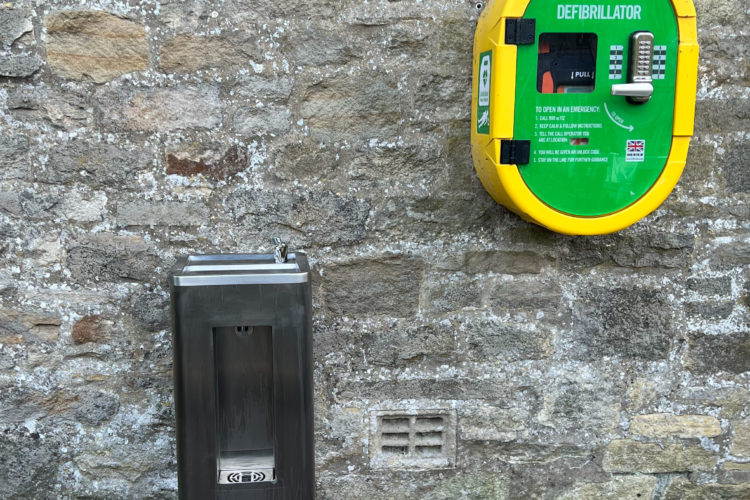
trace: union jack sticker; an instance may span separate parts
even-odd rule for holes
[[[645,140],[627,140],[626,153],[626,162],[643,162],[645,158]]]

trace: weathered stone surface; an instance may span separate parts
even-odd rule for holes
[[[745,142],[735,143],[730,144],[722,158],[723,168],[728,192],[733,193],[745,193],[750,192],[750,178],[746,175],[750,153],[750,146]]]
[[[445,313],[458,310],[469,307],[476,308],[481,306],[481,294],[483,286],[483,281],[468,279],[462,276],[452,276],[447,278],[444,278],[439,281],[434,277],[429,281],[434,281],[425,287],[424,310],[436,313]]]
[[[519,274],[528,273],[537,274],[541,272],[544,260],[540,255],[531,251],[497,251],[489,250],[485,251],[473,250],[463,254],[462,258],[439,263],[441,268],[458,271],[459,270],[471,274],[483,274],[491,272],[498,274]]]
[[[750,333],[742,332],[729,333],[718,335],[697,334],[691,337],[688,355],[686,362],[687,368],[691,371],[704,374],[721,372],[738,373],[750,371]]]
[[[725,297],[731,295],[732,282],[730,277],[726,276],[727,277],[715,278],[692,278],[687,281],[687,285],[688,289],[705,295]]]
[[[33,27],[30,9],[24,8],[4,8],[0,10],[0,45],[8,47],[23,35],[32,31]]]
[[[659,473],[697,471],[710,471],[715,467],[718,457],[697,445],[687,445],[675,444],[662,447],[655,443],[644,443],[636,441],[622,439],[612,441],[606,448],[602,466],[606,471],[616,473],[631,473],[636,472],[652,474]]]
[[[718,320],[727,318],[731,315],[735,305],[734,301],[721,302],[717,303],[704,301],[694,302],[686,303],[685,307],[687,314],[698,316],[707,319]]]
[[[750,421],[746,420],[744,421],[740,421],[733,425],[732,440],[730,450],[732,455],[740,457],[750,457]]]
[[[199,84],[190,86],[154,88],[146,90],[121,89],[116,87],[102,89],[97,95],[99,119],[104,129],[114,129],[123,128],[127,130],[149,132],[189,129],[213,129],[221,123],[222,106],[217,87],[206,84]]]
[[[465,339],[467,345],[466,352],[468,359],[479,362],[485,362],[493,360],[503,360],[511,362],[534,359],[543,359],[552,354],[552,340],[550,334],[542,329],[526,330],[508,325],[504,322],[496,318],[491,319],[469,318],[459,325],[458,330]]]
[[[340,78],[318,82],[308,87],[303,94],[300,109],[300,115],[313,134],[326,138],[347,137],[375,137],[382,138],[396,135],[399,127],[401,96],[395,83],[384,79],[382,75],[375,73],[354,78]]]
[[[204,224],[208,221],[208,210],[205,205],[195,202],[188,203],[178,202],[164,202],[157,204],[138,201],[117,204],[116,215],[117,224],[125,227],[134,226],[192,226]]]
[[[281,106],[272,105],[268,106],[247,108],[240,109],[234,116],[234,129],[236,133],[246,135],[282,134],[288,131],[291,125],[291,110]]]
[[[420,259],[409,257],[391,257],[359,261],[326,267],[322,277],[321,288],[326,309],[335,316],[347,316],[380,315],[398,317],[407,317],[416,314],[419,302],[419,289],[423,274],[423,265]]]
[[[74,323],[72,327],[71,336],[75,344],[96,343],[106,338],[108,325],[101,315],[88,315]]]
[[[49,15],[46,20],[47,38],[47,59],[54,73],[64,78],[93,81],[97,83],[103,83],[126,73],[147,69],[149,47],[144,26],[102,11],[60,11]]]
[[[55,469],[49,466],[60,457],[59,444],[47,438],[43,438],[39,433],[6,428],[4,433],[0,433],[0,447],[3,451],[0,455],[0,496],[7,498],[43,498],[48,495],[50,481],[54,481]]]
[[[38,176],[39,180],[51,183],[75,183],[100,184],[113,187],[124,187],[133,181],[134,173],[147,167],[149,160],[148,151],[141,148],[133,149],[128,149],[105,143],[90,142],[83,139],[77,139],[52,148],[44,169]]]
[[[562,292],[558,284],[554,282],[544,282],[537,279],[529,280],[511,279],[498,280],[490,292],[488,302],[494,312],[514,312],[528,311],[532,312],[543,311],[554,312],[560,310],[562,305]]]
[[[574,314],[576,325],[576,339],[584,359],[594,359],[601,356],[616,356],[627,358],[653,360],[666,358],[668,353],[672,336],[672,316],[668,300],[661,291],[647,288],[611,288],[594,287],[582,292],[582,297],[578,300]]]
[[[225,179],[242,171],[249,166],[249,159],[245,149],[237,145],[228,146],[220,144],[202,144],[192,143],[167,149],[166,154],[166,173],[172,175],[178,175],[187,177],[201,174],[214,179]]]
[[[702,415],[676,415],[668,413],[640,415],[634,417],[629,428],[630,434],[652,437],[665,437],[674,436],[682,438],[691,438],[714,437],[721,434],[721,424],[715,417]]]
[[[41,122],[68,129],[85,125],[92,115],[86,100],[85,92],[79,89],[69,87],[60,89],[48,88],[41,86],[22,86],[9,91],[6,103],[13,116],[28,122]]]
[[[21,179],[27,177],[30,171],[29,142],[27,137],[20,135],[13,136],[9,135],[0,135],[0,161],[4,167],[0,171],[0,179],[4,180],[17,179]]]
[[[180,71],[188,72],[208,68],[235,68],[248,66],[248,61],[262,59],[262,50],[258,45],[255,37],[235,37],[229,38],[225,36],[197,36],[181,34],[164,42],[160,49],[160,69],[167,72]]]
[[[605,498],[642,498],[647,499],[653,497],[653,493],[657,483],[657,478],[653,476],[639,475],[616,476],[610,481],[605,483],[581,484],[567,491],[562,496],[556,497],[560,500],[597,500]]]
[[[364,333],[362,342],[365,350],[365,356],[368,361],[379,366],[394,366],[415,363],[423,364],[428,363],[435,365],[452,361],[455,357],[455,344],[453,328],[444,322],[419,326],[414,326],[400,322],[395,325]]]
[[[19,54],[17,55],[11,55],[0,57],[0,76],[11,77],[27,77],[32,75],[42,67],[42,61],[37,55],[27,55]]]
[[[365,224],[369,215],[369,204],[363,200],[347,196],[342,196],[329,191],[305,192],[270,189],[241,190],[232,193],[220,201],[243,227],[259,241],[267,241],[274,236],[281,236],[288,241],[299,241],[304,237],[320,245],[349,244],[359,241],[365,236]]]
[[[698,484],[691,482],[687,479],[678,477],[672,480],[667,488],[663,497],[666,500],[744,500],[750,497],[750,484],[738,485],[712,484]]]
[[[97,393],[87,394],[82,398],[81,404],[75,409],[75,416],[78,421],[88,425],[98,425],[110,418],[118,411],[120,404],[118,400],[115,396],[101,392]]]
[[[161,262],[143,238],[139,236],[119,236],[109,233],[100,233],[81,237],[70,244],[67,253],[66,265],[75,280],[81,282],[114,281],[128,280],[141,281],[151,279],[154,275],[154,270]]]

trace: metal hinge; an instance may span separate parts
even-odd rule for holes
[[[517,165],[524,165],[529,163],[530,159],[530,140],[501,140],[500,164]]]
[[[505,44],[524,45],[533,44],[535,41],[535,19],[515,18],[510,18],[506,20]]]

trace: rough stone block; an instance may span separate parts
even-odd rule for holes
[[[466,341],[466,358],[476,362],[489,362],[499,360],[510,362],[544,359],[552,354],[552,335],[542,327],[529,329],[508,325],[506,321],[495,318],[485,318],[479,317],[462,319],[457,330]]]
[[[215,129],[221,124],[222,110],[218,87],[207,84],[198,84],[181,87],[166,87],[143,90],[124,89],[116,86],[105,88],[98,92],[96,98],[100,123],[106,130],[119,130],[123,129],[146,132],[169,131],[187,129]]]
[[[413,257],[385,257],[378,259],[361,260],[326,267],[323,274],[321,288],[326,309],[334,316],[360,316],[379,315],[397,317],[409,317],[416,314],[419,303],[419,290],[423,275],[423,265],[421,260]]]
[[[575,487],[565,491],[561,496],[556,497],[557,500],[598,500],[606,498],[616,499],[635,498],[639,498],[648,499],[653,497],[654,492],[657,482],[657,478],[653,476],[641,475],[626,475],[622,476],[616,476],[610,481],[603,483],[579,483]]]
[[[60,444],[49,438],[42,438],[38,432],[24,432],[7,428],[4,433],[0,433],[0,496],[4,498],[43,498],[49,494],[49,485],[53,483],[57,468],[50,465],[56,463],[60,456]]]
[[[676,415],[668,413],[639,415],[634,418],[628,431],[632,434],[650,437],[665,437],[674,436],[682,438],[691,438],[714,437],[721,434],[721,424],[715,417],[704,415]]]
[[[0,162],[4,167],[0,171],[0,179],[5,180],[18,179],[22,179],[28,176],[30,172],[29,143],[28,138],[22,135],[0,134]]]
[[[536,274],[540,273],[544,264],[544,259],[537,253],[530,251],[472,251],[466,252],[463,256],[463,262],[459,269],[467,273],[476,274],[484,274],[490,272],[498,274],[520,274],[529,273]]]
[[[731,295],[732,289],[732,282],[731,277],[727,276],[717,278],[691,278],[687,280],[687,288],[703,295],[710,296],[727,297]]]
[[[733,425],[732,436],[732,440],[730,449],[730,453],[735,456],[742,457],[750,457],[750,420],[746,420],[744,421],[740,421]]]
[[[0,57],[0,76],[11,77],[27,77],[32,75],[42,67],[42,60],[35,54],[30,55],[26,54],[14,54]]]
[[[43,86],[22,86],[9,90],[6,104],[14,117],[28,123],[41,122],[68,129],[75,128],[85,125],[92,116],[87,100],[86,93],[76,88],[50,88]]]
[[[116,396],[102,392],[96,393],[83,393],[81,397],[81,401],[75,410],[75,418],[80,422],[90,425],[97,425],[110,418],[117,413],[120,407],[119,399]]]
[[[171,147],[166,150],[166,173],[170,175],[178,175],[187,177],[201,174],[212,179],[225,179],[246,169],[250,162],[246,150],[238,145],[227,145],[216,143],[191,143]]]
[[[246,136],[271,134],[276,135],[283,134],[288,131],[291,126],[291,111],[286,107],[274,105],[269,106],[242,108],[235,114],[233,123],[235,132]]]
[[[54,73],[64,78],[80,80],[91,80],[97,83],[102,83],[113,79],[123,74],[147,69],[149,48],[144,26],[102,11],[60,11],[49,15],[46,20],[47,28],[47,59]]]
[[[38,176],[41,181],[52,183],[70,183],[103,184],[107,186],[122,188],[133,182],[133,174],[139,170],[146,168],[150,161],[148,151],[143,149],[130,150],[110,144],[105,143],[91,142],[84,139],[77,139],[58,146],[52,147],[45,168]]]
[[[362,240],[365,235],[365,226],[369,213],[369,203],[363,200],[326,191],[298,192],[271,188],[250,190],[240,189],[217,201],[231,213],[235,221],[241,221],[249,237],[256,238],[260,241],[278,235],[287,241],[297,241],[300,246],[307,242],[319,245],[349,244]]]
[[[750,371],[750,332],[729,332],[718,335],[696,334],[689,339],[689,348],[686,365],[690,371],[703,374],[724,372],[733,373],[741,373]]]
[[[719,302],[703,301],[698,302],[689,302],[685,304],[686,313],[692,315],[711,320],[719,320],[728,318],[731,315],[735,305],[734,301]]]
[[[440,278],[439,275],[430,275],[426,281],[426,289],[424,292],[425,297],[423,307],[427,311],[435,313],[445,313],[459,310],[464,308],[471,307],[475,308],[480,307],[481,296],[483,285],[483,281],[468,279],[462,276],[451,276],[447,278]]]
[[[615,288],[594,287],[582,290],[582,297],[577,301],[574,313],[576,333],[575,337],[583,359],[594,359],[604,356],[618,356],[624,358],[654,360],[667,358],[673,331],[671,305],[665,294],[659,290],[643,288]]]
[[[402,96],[394,82],[383,79],[382,74],[374,73],[366,76],[333,79],[313,84],[303,93],[300,109],[300,116],[313,134],[328,138],[359,137],[375,137],[382,138],[394,136],[398,129],[401,116],[400,103]]]
[[[614,473],[632,473],[637,472],[651,474],[677,472],[711,471],[716,465],[718,457],[698,445],[687,445],[675,444],[662,447],[655,443],[645,443],[624,439],[612,441],[605,450],[602,466],[606,471]]]
[[[159,259],[142,237],[138,236],[118,236],[108,232],[82,236],[71,242],[67,254],[66,265],[74,279],[79,282],[102,281],[115,281],[128,280],[143,281],[153,279],[154,275],[154,270],[160,263]]]
[[[12,9],[4,8],[0,10],[0,45],[8,47],[23,35],[32,31],[33,27],[31,16],[31,10],[26,8],[16,8]]]
[[[116,221],[118,225],[126,227],[135,226],[197,226],[207,223],[209,214],[207,207],[201,203],[195,202],[186,203],[182,202],[161,202],[157,203],[140,201],[118,203],[116,211]]]
[[[723,171],[728,193],[745,193],[750,192],[750,178],[746,175],[748,167],[748,159],[750,155],[750,146],[745,142],[739,143],[731,143],[727,146],[725,154],[720,158],[723,166]]]
[[[497,313],[509,312],[513,313],[526,312],[536,313],[538,311],[556,312],[562,309],[562,291],[557,283],[534,279],[502,279],[496,281],[495,285],[490,292],[488,302],[493,311]]]
[[[107,321],[100,315],[87,315],[73,324],[71,334],[74,343],[78,345],[88,343],[97,343],[107,337],[107,331],[112,323]]]
[[[747,500],[750,496],[750,484],[737,485],[717,484],[696,484],[684,478],[678,477],[673,479],[667,488],[663,496],[664,500]]]
[[[197,36],[185,34],[180,34],[173,38],[166,40],[160,48],[160,62],[159,67],[164,71],[192,72],[200,69],[217,68],[247,67],[250,59],[262,60],[263,52],[254,38],[230,37],[226,35],[220,36]]]
[[[430,364],[435,365],[455,360],[455,347],[453,327],[445,322],[425,325],[412,325],[408,323],[399,322],[391,327],[385,326],[381,329],[363,332],[363,340],[366,359],[373,364],[380,366],[393,366],[411,363]]]

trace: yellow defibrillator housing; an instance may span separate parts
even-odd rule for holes
[[[564,234],[593,235],[615,232],[629,226],[651,213],[664,201],[675,186],[685,166],[690,138],[693,134],[699,46],[697,42],[696,14],[692,0],[489,0],[478,21],[473,49],[472,152],[475,168],[485,188],[495,200],[527,220]]]

